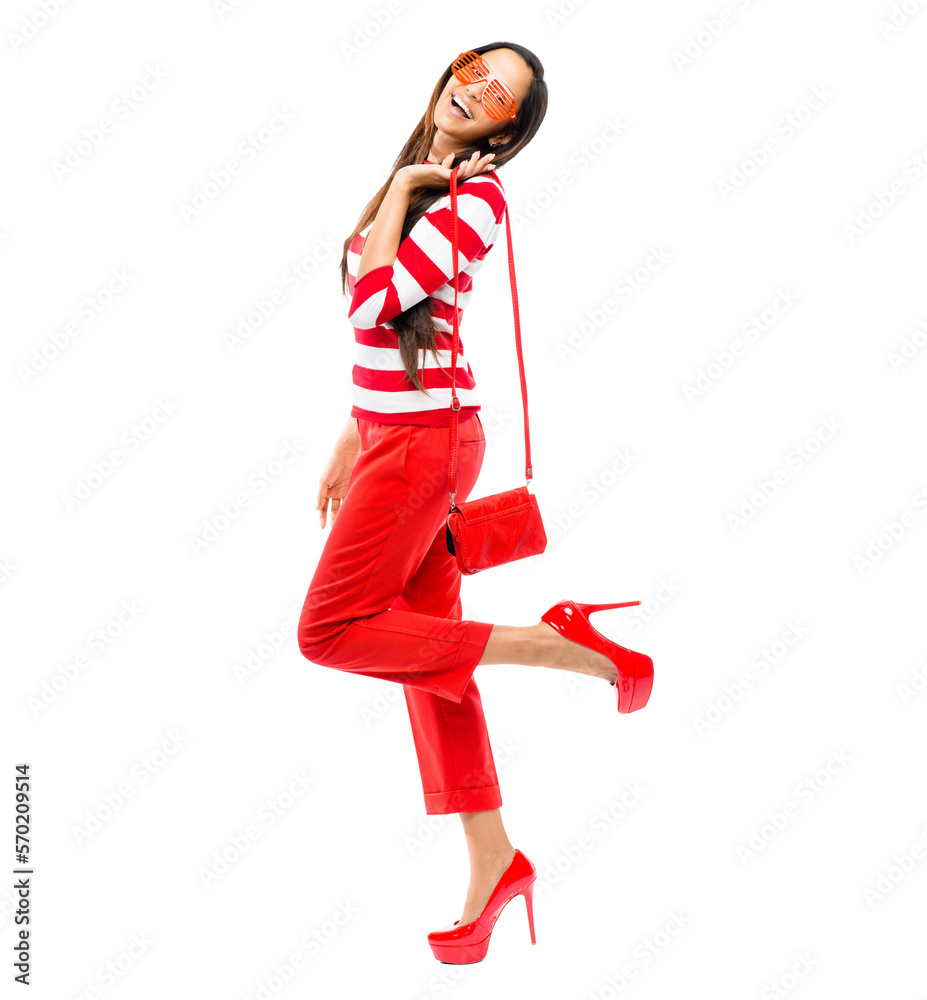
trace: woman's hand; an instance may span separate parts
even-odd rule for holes
[[[339,511],[342,499],[346,493],[358,452],[346,449],[336,448],[329,459],[320,478],[317,507],[320,517],[320,528],[325,529],[329,499],[331,502],[331,519],[333,523]]]
[[[334,521],[340,508],[341,502],[347,490],[354,465],[361,448],[361,441],[356,418],[351,417],[347,421],[336,442],[332,453],[320,479],[317,506],[320,516],[320,528],[325,529],[329,499],[331,501],[331,520]]]
[[[417,164],[404,166],[395,173],[394,179],[411,190],[417,188],[428,188],[449,189],[452,163],[455,154],[448,154],[439,164]],[[491,152],[480,158],[478,151],[474,151],[469,160],[465,160],[458,165],[458,183],[477,174],[493,168],[492,161],[495,154]]]

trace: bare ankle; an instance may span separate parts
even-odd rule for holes
[[[615,681],[616,669],[612,661],[605,655],[566,638],[546,622],[541,621],[537,627],[544,630],[541,634],[546,645],[546,659],[544,665],[605,679],[611,683]]]
[[[498,869],[507,867],[515,854],[515,849],[512,845],[508,847],[499,847],[483,853],[477,858],[471,858],[471,879],[485,877],[491,874],[498,874]]]

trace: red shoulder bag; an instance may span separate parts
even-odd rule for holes
[[[459,321],[457,303],[459,281],[458,256],[457,166],[451,172],[450,185],[454,279],[454,302],[452,356],[452,393],[449,434],[450,444],[448,483],[451,507],[446,520],[446,541],[449,552],[455,556],[461,574],[471,575],[491,567],[541,553],[546,549],[547,539],[536,497],[527,490],[534,473],[531,466],[527,395],[521,340],[510,222],[506,203],[505,215],[516,346],[521,384],[524,418],[526,485],[479,499],[455,503],[456,491],[459,399],[456,395],[456,361],[459,348]]]

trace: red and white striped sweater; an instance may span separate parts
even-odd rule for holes
[[[369,225],[356,236],[347,253],[349,305],[348,318],[354,329],[356,345],[351,416],[378,422],[448,426],[450,410],[453,303],[452,217],[449,191],[419,219],[399,246],[395,264],[376,267],[355,279]],[[504,219],[505,195],[493,170],[458,182],[458,326],[462,319],[472,293],[472,280],[498,236]],[[441,367],[437,367],[432,351],[419,350],[419,374],[429,394],[413,387],[405,376],[396,333],[391,321],[396,315],[429,296],[436,334],[436,348]],[[458,417],[462,421],[480,409],[475,380],[463,353],[463,337],[458,338],[456,393],[461,404]]]

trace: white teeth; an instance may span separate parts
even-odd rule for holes
[[[469,119],[470,115],[469,111],[463,103],[456,95],[452,95],[452,104],[454,104],[461,108],[462,113]]]

